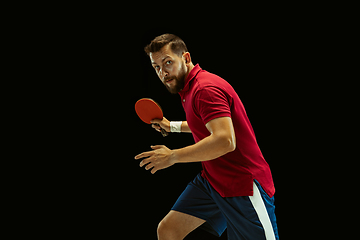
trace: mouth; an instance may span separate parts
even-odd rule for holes
[[[166,83],[169,87],[174,81],[174,79],[170,79],[166,81]]]

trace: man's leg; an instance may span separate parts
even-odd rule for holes
[[[183,213],[171,210],[158,225],[157,233],[158,235],[158,240],[181,240],[185,238],[188,234],[201,225],[206,221],[196,217]]]

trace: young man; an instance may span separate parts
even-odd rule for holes
[[[145,49],[158,76],[168,90],[172,93],[180,95],[182,104],[186,114],[186,121],[176,122],[169,122],[165,117],[161,120],[157,119],[152,120],[168,132],[187,132],[192,134],[196,143],[184,148],[171,150],[164,145],[150,146],[153,150],[136,155],[135,159],[142,159],[139,166],[154,173],[159,170],[172,166],[176,163],[201,162],[203,170],[187,187],[176,202],[171,210],[158,225],[158,240],[174,240],[182,239],[196,228],[200,227],[218,236],[228,229],[228,239],[234,240],[247,239],[255,240],[266,239],[278,239],[278,234],[275,214],[274,197],[275,190],[270,169],[257,144],[254,132],[247,116],[243,105],[235,90],[223,79],[200,68],[198,64],[194,66],[185,44],[179,37],[171,34],[165,34],[155,38]],[[160,127],[154,124],[153,128],[160,132]]]

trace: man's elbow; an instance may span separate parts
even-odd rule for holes
[[[236,149],[236,140],[234,136],[223,136],[221,140],[223,148],[225,152],[225,154],[233,151]]]
[[[229,150],[228,152],[231,152],[235,150],[236,148],[236,142],[235,138],[231,138],[228,140]]]

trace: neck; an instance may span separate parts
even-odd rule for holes
[[[194,67],[194,64],[191,62],[190,61],[188,68],[185,78],[186,80],[188,76],[191,71]]]

